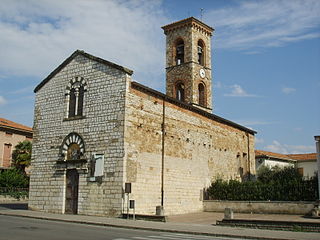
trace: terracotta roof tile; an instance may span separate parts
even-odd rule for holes
[[[287,155],[283,154],[282,154],[271,152],[260,150],[255,150],[255,156],[258,157],[268,157],[282,159],[291,160],[295,160]]]
[[[12,121],[2,118],[0,118],[0,127],[15,129],[29,132],[32,132],[32,128],[29,127],[18,123],[16,123]]]
[[[288,154],[289,157],[298,161],[302,161],[315,160],[317,159],[317,154],[315,153],[308,153],[306,154]]]
[[[271,152],[260,150],[255,150],[255,153],[256,157],[271,157],[281,159],[293,160],[298,161],[316,161],[317,157],[317,155],[316,153],[298,154],[282,154]]]

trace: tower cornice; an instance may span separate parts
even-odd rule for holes
[[[191,17],[166,25],[161,28],[163,29],[165,34],[166,34],[169,32],[177,30],[177,29],[191,26],[197,30],[205,32],[207,35],[212,36],[214,29],[206,24],[197,19],[193,17]]]

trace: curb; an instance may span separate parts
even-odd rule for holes
[[[0,211],[0,215],[18,217],[30,218],[44,220],[59,222],[63,222],[81,224],[111,227],[129,229],[143,230],[152,231],[164,232],[177,233],[185,234],[200,235],[204,236],[223,237],[239,238],[244,239],[248,239],[269,240],[290,240],[290,238],[268,237],[251,236],[247,236],[228,234],[223,234],[204,232],[189,231],[185,230],[164,229],[148,227],[136,226],[128,226],[109,223],[91,222],[92,221],[77,220],[61,219],[46,217],[35,216],[23,215],[11,213],[1,213]]]

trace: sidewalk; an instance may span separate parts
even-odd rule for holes
[[[191,223],[204,224],[216,224],[216,221],[220,221],[224,218],[224,213],[214,212],[201,212],[197,213],[178,215],[173,215],[168,217],[169,222]],[[274,214],[252,214],[238,213],[234,213],[234,218],[236,219],[257,220],[284,221],[301,222],[320,223],[320,219],[306,218],[301,215]]]
[[[235,237],[239,237],[249,239],[261,239],[308,240],[320,240],[320,233],[314,233],[294,232],[284,231],[266,230],[228,227],[216,226],[214,225],[216,220],[220,220],[224,217],[222,213],[199,213],[170,216],[167,223],[136,220],[136,221],[117,218],[113,218],[93,216],[76,215],[56,214],[17,209],[10,209],[0,208],[0,215],[6,215],[59,221],[106,226],[124,228],[139,229],[157,231],[164,231],[182,233],[216,236]],[[288,219],[297,219],[302,220],[298,216],[284,215],[270,215],[248,214],[235,214],[235,217],[244,218],[253,217],[261,219],[261,218],[276,219],[281,216]],[[307,219],[310,220],[320,222],[320,220],[314,219]]]

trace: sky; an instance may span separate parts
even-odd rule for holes
[[[133,80],[165,93],[165,37],[161,26],[193,16],[215,29],[211,43],[213,86],[213,113],[219,116],[243,125],[256,131],[256,149],[286,154],[291,153],[307,153],[316,151],[314,136],[320,133],[320,0],[154,0],[0,0],[0,116],[28,126],[33,126],[34,89],[42,80],[77,49],[83,50],[89,53],[133,70]]]

